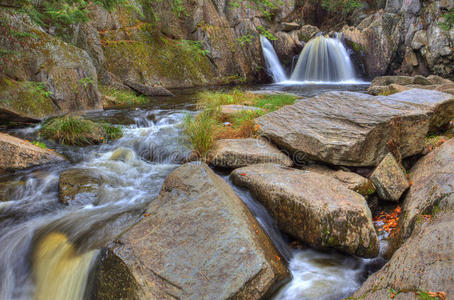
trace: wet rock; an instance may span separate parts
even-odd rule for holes
[[[233,117],[236,114],[242,112],[249,112],[247,111],[254,112],[258,112],[262,110],[261,108],[251,106],[241,105],[222,105],[221,108],[221,112],[224,117],[227,118]]]
[[[52,151],[35,146],[29,142],[0,132],[0,169],[14,170],[17,169],[24,169],[35,166],[66,161],[63,157]]]
[[[20,189],[25,185],[25,181],[8,181],[4,182],[0,182],[0,202],[4,202],[12,200],[14,198],[18,191]]]
[[[421,223],[418,230],[414,232],[410,239],[398,250],[394,254],[391,259],[382,269],[371,276],[353,296],[354,299],[363,299],[367,300],[384,299],[388,297],[390,289],[392,289],[399,293],[394,299],[421,299],[414,294],[419,291],[443,292],[447,293],[448,298],[454,294],[454,254],[452,245],[454,244],[454,236],[451,231],[454,226],[454,213],[451,211],[437,218],[431,222],[425,222]]]
[[[173,96],[175,95],[168,90],[163,87],[159,86],[153,86],[153,87],[141,84],[137,82],[131,80],[127,80],[123,83],[127,86],[141,94],[147,96]]]
[[[101,183],[102,185],[102,179],[100,174],[95,169],[85,169],[76,168],[63,171],[60,175],[59,184],[59,201],[67,205],[82,204],[92,204],[97,202]]]
[[[409,172],[412,185],[404,200],[402,207],[402,214],[399,220],[399,229],[392,246],[391,252],[396,250],[405,240],[409,238],[415,226],[421,219],[421,215],[438,213],[439,210],[454,209],[454,188],[453,184],[454,176],[454,139],[450,139],[424,157],[419,160]]]
[[[338,180],[344,184],[347,188],[360,194],[364,196],[368,196],[375,193],[375,188],[370,180],[358,174],[352,172],[341,170],[334,170],[328,167],[319,165],[311,165],[303,168],[305,170],[329,176],[334,178]]]
[[[166,179],[159,197],[150,204],[142,220],[111,245],[101,263],[97,281],[96,299],[116,299],[120,297],[134,299],[261,299],[268,296],[288,279],[289,273],[277,251],[247,207],[224,180],[218,176],[205,164],[186,164],[176,170]]]
[[[367,257],[374,257],[378,254],[379,244],[372,220],[371,213],[364,198],[360,195],[350,190],[341,182],[331,177],[314,172],[288,168],[272,164],[262,164],[236,169],[231,175],[235,184],[248,188],[255,197],[265,206],[276,221],[280,229],[314,247],[329,248],[335,248],[347,253]]]
[[[320,32],[320,30],[318,27],[310,25],[306,25],[302,26],[298,33],[298,36],[301,41],[306,42],[313,38],[316,34]]]
[[[232,168],[232,169],[261,163],[274,163],[286,166],[292,166],[293,164],[291,159],[274,146],[265,140],[249,138],[250,139],[225,139],[216,141],[211,152],[209,163],[217,167]]]
[[[353,166],[377,166],[389,151],[390,143],[400,152],[403,158],[418,154],[423,150],[425,138],[429,130],[436,130],[449,122],[454,114],[454,99],[452,95],[429,90],[414,89],[388,96],[375,97],[359,93],[345,92],[331,92],[300,101],[293,105],[285,106],[279,110],[265,115],[256,120],[262,134],[270,139],[273,143],[295,155],[336,165]]]
[[[136,158],[133,150],[125,148],[120,148],[116,150],[115,150],[113,154],[111,155],[110,160],[126,162],[131,161]]]
[[[375,186],[378,194],[380,198],[384,200],[398,202],[403,193],[409,188],[409,183],[403,170],[394,157],[390,152],[381,162],[377,167],[372,174],[370,178],[372,182]]]
[[[281,23],[281,30],[285,32],[289,32],[291,31],[300,29],[301,27],[302,26],[295,22],[285,22]]]

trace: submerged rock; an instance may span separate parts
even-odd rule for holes
[[[273,143],[295,155],[336,165],[355,166],[376,166],[390,150],[393,145],[403,158],[418,154],[423,150],[425,138],[429,131],[438,129],[449,122],[454,115],[454,96],[436,91],[414,89],[386,97],[382,96],[376,97],[364,94],[351,92],[331,92],[300,101],[293,105],[285,106],[279,110],[263,116],[257,119],[261,133],[270,138]]]
[[[402,195],[410,186],[403,169],[402,168],[390,152],[382,161],[377,167],[372,174],[370,178],[373,183],[374,184],[381,199],[391,201],[398,202]]]
[[[285,232],[305,242],[314,247],[329,248],[335,248],[350,254],[366,257],[374,257],[378,255],[379,243],[372,221],[372,216],[365,199],[361,195],[350,190],[339,181],[328,176],[314,172],[288,168],[273,164],[261,164],[238,169],[231,174],[234,183],[249,189],[256,199],[264,205],[277,222],[279,228]]]
[[[65,161],[63,157],[52,151],[38,147],[29,142],[0,132],[0,169],[14,170],[17,169],[25,169],[34,166]]]
[[[218,176],[206,164],[185,164],[167,177],[159,197],[150,204],[143,219],[111,245],[101,263],[98,273],[96,299],[116,299],[121,298],[138,299],[260,299],[270,295],[288,279],[289,273],[273,244],[252,215],[246,206],[227,183]]]
[[[20,189],[25,185],[25,181],[9,181],[5,182],[0,182],[0,202],[4,202],[12,200]]]
[[[213,148],[210,153],[209,162],[213,165],[219,167],[232,168],[232,169],[260,163],[274,163],[286,166],[291,166],[293,163],[291,159],[274,146],[265,140],[249,138],[250,139],[229,139],[219,140],[215,142]]]
[[[454,139],[450,139],[442,145],[418,161],[410,171],[410,177],[412,184],[409,191],[404,200],[402,207],[402,214],[399,220],[398,232],[392,244],[391,252],[398,248],[405,240],[409,238],[415,226],[422,219],[421,215],[431,215],[444,210],[454,210]]]
[[[75,168],[63,171],[60,175],[59,184],[59,201],[67,205],[78,204],[92,204],[97,202],[100,186],[102,182],[101,175],[93,169],[85,169]]]
[[[311,165],[304,167],[304,170],[326,175],[334,178],[338,180],[344,184],[347,188],[360,194],[364,196],[368,196],[374,193],[376,189],[370,180],[358,174],[352,172],[341,170],[334,170],[328,167],[319,165]]]

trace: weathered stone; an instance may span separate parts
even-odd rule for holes
[[[291,159],[274,146],[265,140],[249,138],[250,139],[225,139],[216,141],[210,153],[209,162],[213,165],[218,167],[231,168],[233,169],[254,164],[267,163],[274,163],[286,166],[292,166],[293,164]]]
[[[403,193],[408,189],[409,183],[403,170],[394,157],[390,152],[382,161],[377,167],[372,174],[370,178],[372,182],[375,186],[377,190],[379,196],[384,200],[398,202]]]
[[[419,160],[413,168],[409,172],[412,185],[404,200],[402,207],[403,212],[399,220],[399,230],[393,246],[394,250],[398,248],[405,240],[409,238],[418,220],[419,216],[426,214],[431,214],[440,210],[450,209],[454,209],[454,188],[453,184],[454,178],[454,139],[450,139],[424,157]]]
[[[303,156],[307,158],[336,165],[355,166],[376,166],[393,147],[400,152],[403,158],[421,153],[424,147],[425,137],[430,130],[435,130],[448,123],[454,115],[454,97],[448,94],[426,90],[414,89],[386,97],[382,96],[376,97],[359,93],[345,92],[329,92],[313,98],[305,99],[293,105],[285,106],[279,110],[265,115],[256,120],[261,132],[280,148],[285,149],[294,155]]]
[[[302,26],[295,22],[285,22],[281,23],[281,30],[285,32],[289,32],[291,31],[300,29],[301,27]]]
[[[449,298],[454,292],[454,253],[453,249],[454,239],[452,232],[454,225],[454,214],[452,211],[443,215],[428,223],[424,222],[419,225],[420,229],[414,232],[410,239],[394,254],[389,262],[380,270],[372,275],[353,296],[354,299],[374,300],[388,298],[390,289],[392,289],[399,293],[393,299],[422,299],[414,294],[419,291],[428,292],[445,292]]]
[[[358,174],[352,172],[341,170],[334,170],[328,167],[319,165],[309,165],[311,166],[306,166],[302,169],[309,171],[329,176],[334,178],[338,180],[344,184],[347,188],[360,194],[364,196],[368,196],[374,193],[376,189],[370,180]]]
[[[306,42],[313,38],[316,34],[320,32],[320,30],[318,27],[310,25],[303,25],[299,31],[298,36],[301,41]]]
[[[101,100],[97,85],[97,72],[89,55],[83,50],[67,43],[45,32],[38,26],[32,22],[28,16],[15,10],[0,8],[0,17],[5,26],[10,26],[10,30],[22,34],[28,38],[12,38],[8,35],[0,35],[0,47],[9,52],[8,61],[0,73],[11,83],[1,87],[0,98],[0,108],[10,113],[10,117],[14,117],[14,113],[20,118],[42,119],[47,117],[74,111],[78,111],[101,108]],[[15,117],[8,121],[16,121]]]
[[[92,204],[97,202],[100,186],[102,182],[101,175],[93,169],[85,169],[75,168],[63,171],[60,175],[59,184],[59,201],[67,205],[80,204]]]
[[[23,169],[39,165],[54,163],[65,161],[63,157],[52,151],[35,146],[29,142],[0,132],[0,169],[6,169],[10,170],[19,169]]]
[[[411,87],[401,85],[397,84],[389,84],[391,85],[381,86],[370,86],[368,89],[368,93],[375,96],[380,95],[391,95],[397,93],[398,93],[411,89]]]
[[[373,224],[370,210],[367,205],[366,201],[361,195],[350,190],[341,182],[331,177],[314,172],[288,168],[273,164],[262,164],[236,169],[231,176],[235,184],[248,188],[255,197],[265,206],[276,221],[280,229],[314,247],[328,248],[332,247],[348,253],[366,257],[373,257],[378,254],[379,244]]]
[[[420,85],[432,85],[432,82],[428,79],[420,75],[417,75],[414,77],[413,84]]]
[[[128,231],[109,247],[107,254],[101,263],[98,273],[96,299],[117,299],[121,297],[131,299],[260,299],[270,295],[288,279],[289,273],[277,251],[247,207],[224,180],[217,175],[205,164],[185,164],[167,177],[159,197],[150,204],[142,220]]]
[[[141,94],[147,96],[173,96],[175,95],[165,88],[160,86],[153,86],[153,87],[141,84],[137,82],[131,80],[127,80],[123,83],[127,86]]]
[[[413,84],[414,82],[414,77],[408,76],[378,76],[380,77],[375,77],[373,81],[371,82],[370,86],[386,86],[391,84],[406,85]]]
[[[257,107],[242,105],[237,105],[231,104],[233,105],[222,105],[221,108],[221,113],[224,117],[228,118],[232,117],[236,114],[242,112],[249,112],[247,111],[253,112],[257,112],[262,110],[261,108]]]
[[[427,36],[427,32],[425,30],[421,30],[417,32],[416,32],[412,41],[411,45],[414,50],[418,50],[422,48],[422,47],[426,47],[428,44]]]

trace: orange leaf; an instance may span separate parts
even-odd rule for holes
[[[248,174],[244,173],[240,173],[240,176],[246,176]]]
[[[148,217],[152,214],[149,213],[144,214],[145,217]]]

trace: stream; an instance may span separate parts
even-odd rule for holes
[[[100,249],[134,223],[148,205],[158,194],[165,178],[178,166],[190,150],[184,146],[181,123],[186,114],[196,114],[195,99],[196,90],[176,91],[177,96],[173,98],[151,98],[150,104],[136,108],[91,112],[85,116],[90,119],[105,121],[123,126],[124,136],[119,140],[103,145],[84,147],[69,147],[49,143],[47,147],[55,149],[70,160],[66,163],[11,173],[0,174],[0,183],[15,182],[15,188],[8,193],[9,201],[0,202],[0,300],[23,299],[90,299],[90,271],[96,263]],[[383,259],[368,260],[333,252],[323,252],[307,248],[295,249],[289,246],[291,240],[277,230],[273,220],[262,206],[246,191],[234,186],[235,190],[251,210],[288,263],[294,279],[277,293],[274,299],[339,299],[350,296],[370,274],[383,264]],[[68,206],[59,203],[58,194],[59,173],[69,168],[93,169],[102,174],[103,181],[98,200],[94,203],[81,201]],[[266,85],[252,88],[256,90],[291,92],[306,97],[332,90],[364,91],[367,86],[329,85]],[[13,135],[30,140],[36,140],[38,127],[8,131]],[[226,173],[217,172],[231,184]]]

